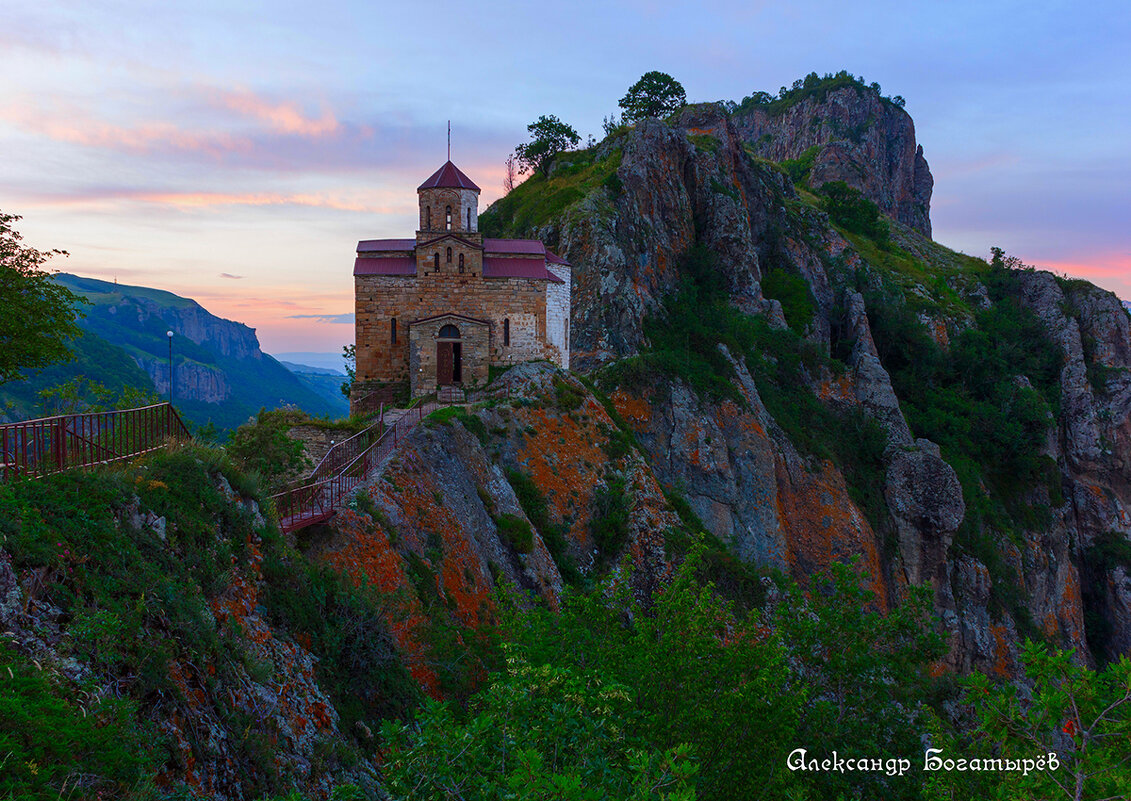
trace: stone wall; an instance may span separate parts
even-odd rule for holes
[[[470,189],[437,188],[418,191],[419,207],[419,227],[422,232],[441,233],[450,230],[454,232],[477,232],[477,218],[478,192]],[[452,221],[451,228],[447,230],[446,209],[449,205],[452,209]],[[471,222],[468,226],[468,214],[469,210]],[[430,210],[430,226],[428,210]]]
[[[413,397],[429,394],[437,390],[437,358],[440,329],[446,325],[454,325],[460,331],[461,361],[461,384],[469,387],[486,385],[489,371],[490,325],[454,315],[445,315],[440,317],[412,325],[409,336],[409,371]]]
[[[489,321],[488,358],[490,363],[507,364],[543,358],[557,360],[556,349],[545,344],[547,291],[545,281],[519,278],[483,279],[480,271],[461,273],[443,270],[438,273],[425,273],[419,277],[368,275],[355,276],[355,329],[357,381],[405,381],[409,376],[409,322],[444,314],[456,314]],[[510,319],[510,346],[504,346],[503,327],[506,319]],[[392,322],[396,319],[397,342],[392,341]]]
[[[548,283],[546,290],[546,322],[547,340],[550,346],[556,349],[556,354],[550,359],[560,366],[569,369],[569,331],[571,284],[571,271],[568,266],[547,263],[547,268],[557,277],[563,280],[563,284]]]

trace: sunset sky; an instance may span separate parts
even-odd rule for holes
[[[1084,277],[1131,300],[1131,5],[1124,2],[731,2],[411,3],[333,2],[1,2],[0,67],[5,78],[0,94],[0,209],[25,216],[18,226],[30,246],[66,248],[71,255],[52,266],[87,276],[161,288],[195,298],[213,313],[255,326],[265,351],[336,351],[352,338],[352,260],[357,239],[413,234],[416,186],[444,161],[446,121],[452,119],[454,161],[483,188],[481,209],[500,195],[504,160],[539,114],[553,114],[595,136],[627,87],[648,70],[663,70],[683,82],[691,101],[740,99],[756,90],[775,91],[807,73],[848,70],[905,97],[936,182],[931,214],[937,241],[980,257],[996,244],[1029,263]]]

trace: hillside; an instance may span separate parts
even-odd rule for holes
[[[494,372],[484,401],[435,411],[409,432],[331,520],[284,537],[263,487],[278,481],[296,446],[275,417],[222,450],[184,442],[132,463],[0,486],[0,665],[11,681],[0,701],[0,769],[8,753],[13,797],[219,798],[592,799],[1051,798],[1076,779],[1084,799],[1128,797],[1127,743],[1131,714],[1131,307],[1090,283],[1037,270],[998,250],[979,259],[931,241],[926,193],[906,195],[920,155],[902,105],[848,75],[737,104],[701,104],[617,130],[594,147],[561,154],[547,176],[532,176],[479,216],[484,235],[537,236],[573,265],[572,371],[537,361]],[[259,351],[252,331],[173,300],[86,285],[94,321],[143,364],[168,318],[201,335],[200,364],[246,364]],[[1059,769],[922,770],[919,757],[928,747],[973,760],[1058,758]],[[842,771],[785,767],[801,746],[812,756],[884,757],[884,764]],[[859,137],[804,139],[794,128],[833,130],[845,110],[878,115]],[[813,178],[823,151],[846,153],[867,179]],[[757,114],[781,128],[760,146],[747,127]],[[124,316],[144,322],[139,334],[113,329]],[[802,141],[766,157],[779,136]]]
[[[680,489],[708,530],[749,562],[785,568],[800,579],[834,559],[861,557],[889,603],[897,603],[910,585],[928,583],[950,638],[949,664],[961,670],[1014,671],[1023,638],[1040,636],[1103,661],[1131,649],[1131,614],[1121,561],[1108,556],[1126,543],[1131,419],[1131,322],[1117,298],[1083,281],[1066,281],[1000,257],[993,264],[950,251],[898,222],[849,186],[823,198],[801,176],[759,156],[724,107],[689,106],[668,121],[645,120],[590,149],[561,155],[548,178],[533,176],[480,216],[487,235],[536,235],[574,264],[573,367],[594,372],[632,426],[663,486]],[[840,89],[822,101],[840,107]],[[823,102],[810,96],[793,109]]]
[[[56,366],[32,375],[28,381],[4,385],[3,394],[16,405],[7,413],[11,420],[40,414],[37,392],[80,375],[116,391],[127,386],[165,398],[169,391],[168,330],[174,331],[173,350],[174,402],[188,420],[200,425],[211,423],[220,429],[235,428],[261,409],[294,405],[313,415],[342,414],[343,406],[339,398],[329,397],[321,380],[314,388],[260,350],[255,331],[245,325],[213,316],[194,300],[151,288],[129,286],[61,273],[55,279],[87,300],[80,324],[86,334],[78,346],[76,362]]]

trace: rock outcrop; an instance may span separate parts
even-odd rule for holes
[[[822,97],[812,96],[774,113],[758,107],[736,113],[735,127],[757,155],[777,162],[800,159],[812,148],[808,184],[818,188],[825,182],[843,181],[860,191],[894,219],[928,237],[932,234],[929,214],[933,180],[921,146],[917,145],[913,120],[904,110],[871,88],[860,86],[846,86],[826,92]]]

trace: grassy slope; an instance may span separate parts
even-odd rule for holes
[[[55,799],[83,775],[88,795],[146,798],[156,773],[169,767],[178,774],[178,744],[155,729],[154,720],[197,718],[210,709],[222,724],[250,798],[286,790],[292,778],[273,768],[271,744],[261,735],[272,723],[251,719],[226,688],[244,687],[250,682],[292,681],[282,666],[262,661],[246,639],[234,604],[219,600],[244,591],[233,578],[264,576],[257,602],[279,640],[300,642],[317,656],[316,678],[339,712],[344,739],[322,758],[332,764],[373,746],[353,739],[356,720],[377,728],[381,718],[401,716],[418,699],[385,628],[386,601],[365,587],[357,587],[288,548],[272,523],[259,526],[247,506],[226,497],[221,478],[248,497],[256,497],[256,485],[217,450],[185,445],[135,464],[0,486],[0,550],[8,553],[19,576],[38,575],[37,601],[59,608],[61,631],[56,653],[85,665],[87,680],[68,681],[50,656],[39,655],[39,664],[6,641],[0,641],[0,668],[7,678],[0,702],[0,763],[6,762],[4,788],[22,799]],[[166,536],[130,524],[133,505],[166,519]],[[200,759],[209,748],[198,727],[184,729]],[[176,675],[201,677],[202,687],[193,691]],[[116,680],[116,691],[106,696],[98,688]],[[292,689],[290,704],[299,703],[299,695]],[[231,608],[232,617],[214,611]]]

